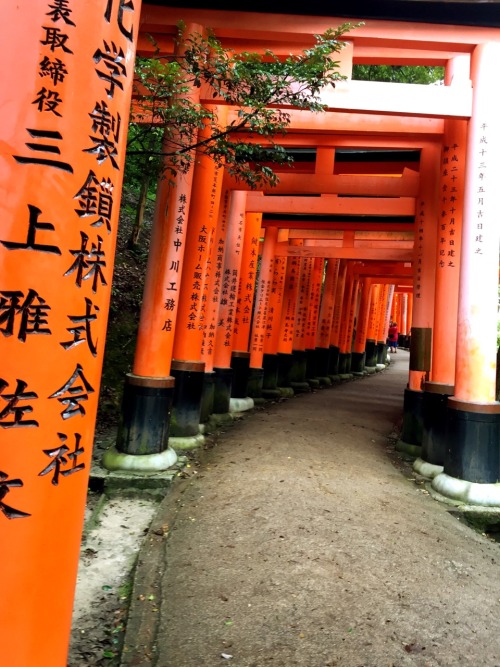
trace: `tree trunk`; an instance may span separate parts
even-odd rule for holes
[[[134,224],[126,247],[130,250],[136,250],[143,224],[144,214],[148,191],[151,180],[151,175],[146,175],[142,183],[138,202],[136,210],[136,214]]]

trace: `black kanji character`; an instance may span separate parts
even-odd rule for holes
[[[75,210],[79,217],[97,216],[97,220],[90,225],[93,227],[99,227],[105,224],[108,232],[111,232],[111,220],[113,202],[112,195],[114,186],[109,178],[99,180],[94,172],[90,169],[87,179],[75,196],[78,201],[80,208]]]
[[[127,76],[126,68],[124,64],[125,56],[123,49],[117,47],[112,41],[110,45],[105,41],[103,41],[104,49],[97,49],[93,56],[94,61],[98,64],[102,61],[102,63],[108,71],[107,72],[100,69],[96,69],[97,75],[102,79],[109,83],[109,87],[106,91],[111,99],[114,95],[116,85],[123,91],[123,85],[119,78]]]
[[[40,69],[39,76],[44,77],[50,77],[54,86],[57,86],[58,83],[63,82],[65,77],[68,73],[64,62],[57,58],[54,60],[50,60],[49,56],[45,56],[39,64]]]
[[[91,313],[92,307],[94,307],[96,312],[99,312],[99,308],[93,304],[91,300],[85,297],[86,309],[86,313],[82,316],[73,316],[69,315],[68,318],[75,324],[80,324],[80,326],[71,327],[67,329],[74,337],[72,341],[66,341],[59,344],[66,350],[67,350],[86,341],[90,351],[93,356],[96,356],[97,352],[97,342],[94,344],[91,333],[91,323],[97,319],[97,315]]]
[[[73,167],[68,163],[57,160],[45,158],[28,157],[13,155],[14,159],[19,163],[24,164],[39,164],[47,166],[53,166],[73,174]],[[62,140],[62,135],[57,131],[39,130],[27,128],[27,132],[33,137],[39,139],[45,139]],[[40,143],[26,142],[26,146],[31,150],[37,152],[45,152],[51,154],[61,154],[59,147]]]
[[[75,26],[75,23],[69,18],[73,11],[68,5],[69,0],[53,0],[53,3],[48,5],[52,11],[48,12],[47,15],[51,17],[52,22],[56,23],[60,18],[68,25]]]
[[[97,160],[99,164],[109,158],[114,168],[118,169],[119,165],[115,159],[117,152],[116,143],[118,143],[121,123],[121,117],[118,112],[116,118],[111,114],[105,101],[96,102],[93,112],[89,114],[92,120],[92,131],[101,136],[90,136],[91,141],[96,145],[92,148],[84,149],[84,151],[93,154],[97,154]]]
[[[50,472],[54,472],[51,481],[53,485],[57,486],[59,482],[59,476],[62,475],[65,477],[85,468],[85,463],[77,464],[78,456],[84,453],[84,448],[80,446],[81,434],[75,433],[75,448],[71,453],[66,444],[67,439],[67,435],[63,433],[57,433],[62,444],[58,447],[42,451],[53,460],[39,473],[39,476],[45,476]],[[67,465],[72,460],[72,467],[65,470],[61,468]]]
[[[49,46],[51,51],[53,52],[60,47],[64,52],[72,54],[73,53],[66,45],[67,40],[69,39],[68,35],[63,33],[57,28],[42,26],[42,29],[45,30],[45,36],[44,40],[39,41],[42,45]]]
[[[37,98],[31,103],[37,105],[38,111],[41,112],[51,112],[58,117],[62,117],[61,113],[56,109],[63,101],[59,94],[55,91],[49,90],[43,87],[37,94]]]
[[[21,479],[8,479],[8,475],[4,472],[0,470],[0,511],[9,519],[25,518],[31,516],[29,513],[23,512],[12,507],[3,502],[3,500],[12,488],[22,488],[24,485]]]
[[[93,277],[92,287],[92,291],[96,293],[99,280],[102,285],[107,285],[102,269],[107,264],[104,260],[105,254],[102,248],[103,239],[98,235],[97,245],[93,243],[90,251],[86,248],[89,238],[84,232],[80,232],[82,243],[80,249],[76,250],[70,250],[71,254],[76,258],[72,265],[64,275],[65,277],[76,271],[76,277],[75,282],[80,288],[83,280],[87,280]],[[83,273],[87,269],[89,270],[84,276]]]
[[[120,31],[130,42],[133,42],[133,27],[129,30],[123,25],[124,11],[133,12],[134,8],[133,0],[118,0],[118,9],[117,20]],[[111,17],[114,0],[108,0],[105,12],[105,19],[109,22],[111,22]]]
[[[16,315],[21,314],[20,323],[18,333],[18,339],[25,343],[27,334],[51,334],[51,330],[45,327],[47,323],[46,316],[51,307],[47,305],[44,299],[38,295],[35,290],[30,289],[24,301],[21,304],[21,300],[24,296],[23,292],[17,291],[6,291],[0,292],[0,327],[0,331],[6,336],[10,336],[14,334],[14,328]],[[6,325],[2,329],[1,325]]]
[[[85,409],[80,403],[88,400],[88,394],[94,392],[93,388],[84,376],[82,365],[77,364],[73,374],[62,387],[49,396],[49,398],[57,398],[61,404],[66,406],[61,415],[65,420],[78,414],[85,415]],[[77,380],[81,381],[76,384]]]
[[[47,222],[37,222],[42,210],[28,203],[29,217],[28,230],[26,242],[22,243],[9,241],[0,241],[8,250],[27,249],[57,254],[60,255],[61,253],[60,249],[56,246],[38,243],[36,241],[36,233],[40,230],[45,230],[54,231],[54,224]]]
[[[38,398],[38,396],[35,392],[25,391],[27,383],[19,379],[16,380],[17,384],[14,393],[8,394],[2,392],[7,388],[8,384],[6,381],[0,378],[0,396],[8,403],[0,412],[0,426],[5,428],[26,427],[36,427],[39,425],[38,421],[30,419],[24,420],[24,413],[30,413],[34,411],[31,405],[20,406],[18,401],[25,401]],[[6,419],[11,416],[11,419]]]

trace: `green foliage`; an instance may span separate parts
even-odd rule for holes
[[[444,68],[440,67],[412,66],[367,65],[354,65],[353,69],[352,78],[356,80],[362,80],[401,83],[406,83],[427,85],[435,83],[444,79]]]
[[[138,117],[130,128],[127,170],[131,175],[144,173],[144,169],[163,169],[172,174],[188,171],[194,159],[196,149],[210,156],[216,164],[225,167],[231,175],[253,187],[263,183],[275,184],[278,179],[269,164],[290,164],[291,158],[274,137],[285,135],[290,122],[290,109],[305,109],[316,112],[325,110],[320,98],[321,90],[344,78],[338,72],[338,63],[331,58],[343,48],[341,37],[353,26],[346,24],[315,37],[315,44],[298,55],[281,58],[268,49],[263,54],[248,52],[234,54],[223,46],[213,34],[185,34],[184,26],[179,26],[175,57],[138,58],[136,65],[136,91],[142,103],[144,125]],[[235,111],[231,121],[221,125],[217,112],[217,104],[230,105]],[[198,88],[204,101],[213,100],[215,105],[205,106],[197,102],[192,92]]]

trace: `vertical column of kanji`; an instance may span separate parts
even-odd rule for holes
[[[66,660],[102,363],[115,247],[140,0],[77,3],[69,0],[34,0],[27,4],[6,0],[0,29],[2,94],[4,102],[0,113],[3,138],[0,159],[1,204],[0,259],[0,429],[1,433],[0,500],[1,549],[0,588],[1,663],[13,667],[64,667]]]
[[[278,233],[278,227],[268,227],[265,231],[258,282],[256,288],[254,313],[250,341],[250,365],[249,392],[252,397],[260,397],[262,392],[264,372],[263,367],[264,345],[266,330],[266,325],[273,273],[274,258]]]
[[[324,266],[325,262],[324,258],[316,257],[312,261],[311,281],[308,308],[306,316],[305,335],[306,367],[306,377],[319,385],[319,381],[316,378],[318,374],[317,370],[316,349],[316,335],[318,327],[320,303],[321,292],[324,275]]]
[[[445,119],[445,130],[441,155],[440,210],[437,239],[438,254],[436,271],[435,302],[432,344],[432,366],[431,381],[424,384],[423,410],[422,459],[415,461],[415,469],[421,470],[421,461],[429,464],[425,472],[435,474],[441,471],[444,462],[446,445],[447,398],[454,393],[455,373],[460,255],[462,230],[467,134],[467,120]],[[445,84],[456,86],[470,86],[470,56],[455,57],[447,64]]]
[[[209,262],[209,274],[206,307],[206,314],[203,326],[203,337],[201,351],[201,357],[205,364],[205,373],[202,398],[200,421],[203,423],[207,421],[214,410],[215,381],[214,358],[219,301],[221,296],[225,246],[228,224],[229,199],[230,193],[226,181],[223,177],[222,189],[215,236],[215,240]]]
[[[498,256],[500,229],[498,214],[500,207],[500,98],[495,84],[497,63],[500,57],[500,43],[486,43],[476,47],[472,55],[471,75],[473,86],[473,107],[468,129],[462,245],[460,272],[455,391],[454,396],[448,399],[448,422],[446,456],[443,473],[434,479],[436,486],[450,495],[465,498],[465,487],[470,487],[471,502],[500,505],[500,496],[497,483],[500,476],[500,405],[496,399],[496,362],[497,344],[496,335],[498,288]]]
[[[234,190],[230,195],[229,200],[226,238],[217,321],[213,362],[215,375],[214,412],[220,414],[229,413],[231,395],[233,371],[231,367],[231,361],[233,330],[236,308],[243,243],[245,218],[246,192]]]
[[[349,318],[354,291],[353,263],[348,261],[344,293],[339,328],[339,336],[338,340],[339,354],[339,375],[348,374],[350,367],[350,353],[349,328]]]
[[[377,359],[377,310],[380,292],[382,286],[377,283],[372,286],[369,309],[366,345],[365,349],[366,353],[365,366],[371,373],[371,369],[376,369]]]
[[[234,372],[232,394],[234,398],[247,398],[250,368],[250,337],[252,318],[252,310],[256,283],[259,249],[260,230],[262,221],[262,213],[246,213],[240,276],[233,335],[233,348],[231,360],[231,366]]]
[[[273,398],[281,396],[278,386],[278,349],[280,334],[280,325],[283,302],[286,267],[287,264],[286,257],[278,256],[274,256],[271,274],[270,294],[265,325],[264,352],[262,364],[264,369],[263,386],[263,396],[266,398]]]
[[[170,444],[176,446],[201,443],[203,439],[199,434],[199,428],[205,366],[202,356],[203,333],[207,309],[207,292],[211,266],[210,259],[213,251],[222,184],[222,171],[209,156],[198,150],[196,155],[188,223],[189,233],[185,235],[185,252],[181,278],[182,296],[179,300],[173,347],[173,357],[171,371],[175,381],[170,429]],[[219,110],[214,107],[206,107],[218,115],[218,123],[224,123],[226,113],[224,106]],[[172,295],[165,302],[165,309],[172,312],[176,305],[176,296]],[[209,139],[211,129],[206,127],[199,132],[199,141]],[[189,441],[176,441],[171,438],[189,438]]]
[[[327,262],[324,285],[322,294],[316,341],[317,367],[319,372],[325,377],[329,374],[330,352],[330,334],[332,325],[336,284],[339,270],[340,260],[329,258]]]
[[[300,257],[290,255],[287,259],[287,265],[285,277],[284,292],[280,323],[280,332],[278,346],[278,387],[289,387],[290,377],[290,370],[292,366],[293,358],[292,353],[295,312],[298,293],[300,268]]]
[[[363,374],[365,365],[366,353],[365,351],[367,338],[370,301],[370,297],[372,288],[372,278],[366,278],[362,281],[361,290],[361,296],[356,326],[356,332],[352,354],[351,369],[354,374]]]
[[[408,347],[411,342],[411,332],[413,317],[413,293],[409,291],[408,295],[407,310],[407,335]]]
[[[313,259],[309,257],[302,257],[301,261],[299,279],[299,286],[295,313],[293,343],[293,362],[290,372],[291,385],[295,391],[308,391],[310,388],[306,381],[307,356],[305,350],[305,332],[310,294],[310,289],[312,273]]]
[[[335,293],[334,308],[330,338],[330,362],[329,375],[338,376],[339,370],[340,337],[342,316],[342,312],[347,273],[347,261],[343,259],[340,263],[338,276]]]
[[[416,229],[414,245],[414,306],[411,338],[409,383],[404,395],[404,414],[401,440],[398,444],[398,449],[419,456],[421,447],[423,420],[422,416],[423,384],[431,368],[431,353],[436,267],[436,240],[439,211],[439,196],[440,146],[436,144],[428,144],[422,149],[420,164],[420,189],[416,202],[415,221]]]

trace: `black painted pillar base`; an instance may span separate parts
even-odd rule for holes
[[[306,375],[307,357],[305,350],[293,350],[292,352],[293,360],[289,372],[289,378],[290,382],[298,383],[305,382]]]
[[[360,353],[356,352],[351,353],[351,372],[357,375],[363,375],[364,373],[365,361],[365,357],[366,353],[364,352]]]
[[[211,414],[213,414],[215,377],[215,373],[213,372],[204,373],[204,378],[201,401],[200,418],[200,423],[205,424],[209,419]]]
[[[293,363],[293,355],[285,353],[277,353],[277,383],[278,387],[290,387],[290,370]]]
[[[447,414],[447,407],[448,397],[453,395],[454,391],[454,386],[445,384],[432,382],[426,382],[424,386],[422,406],[422,446],[421,457],[423,461],[438,466],[444,466],[446,448]]]
[[[264,372],[263,379],[263,390],[276,390],[278,386],[278,370],[279,360],[277,354],[263,354],[263,368]]]
[[[330,348],[326,348],[316,347],[316,372],[319,377],[325,377],[329,375],[330,359]]]
[[[234,372],[232,381],[231,398],[245,398],[248,396],[247,389],[249,373],[250,353],[245,351],[233,351],[231,358],[231,367]]]
[[[318,376],[317,367],[317,357],[315,348],[309,348],[305,350],[306,356],[306,378],[310,379],[314,379]]]
[[[386,363],[387,355],[387,345],[384,341],[381,341],[377,342],[377,364],[384,364]]]
[[[421,452],[423,423],[422,411],[423,399],[423,392],[413,390],[406,388],[404,394],[403,427],[401,437],[396,446],[396,450],[405,452],[414,456],[420,456]]]
[[[174,390],[174,377],[157,378],[136,376],[130,373],[126,375],[122,405],[122,414],[118,431],[116,448],[120,453],[135,455],[157,454],[167,450]]]
[[[365,347],[365,366],[371,368],[376,367],[377,363],[377,358],[378,350],[377,345],[375,340],[371,339],[367,339]]]
[[[329,370],[328,375],[331,376],[331,375],[336,376],[339,374],[339,347],[335,346],[330,346],[330,357]]]
[[[489,484],[496,484],[500,479],[500,403],[486,404],[478,404],[458,401],[454,398],[448,398],[447,440],[444,464],[444,473],[454,478],[474,483]]]
[[[343,353],[339,353],[339,359],[338,370],[340,376],[350,374],[351,358],[351,353]]]
[[[264,374],[264,368],[250,368],[249,372],[247,388],[247,396],[256,399],[262,398],[262,393]]]
[[[199,430],[201,407],[201,400],[203,388],[205,362],[188,362],[173,360],[171,368],[172,375],[175,380],[170,431],[170,437],[189,437],[198,435]]]
[[[213,408],[214,414],[224,414],[229,413],[233,373],[233,368],[214,368],[215,377],[214,388],[214,401]]]

